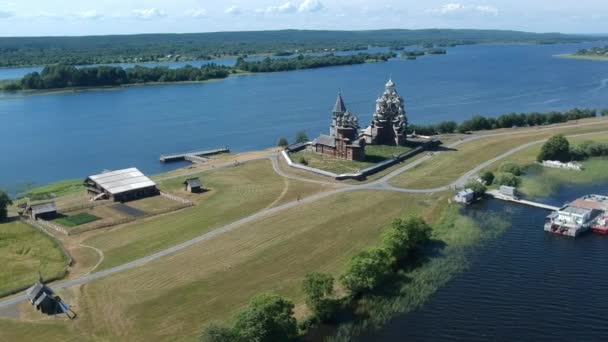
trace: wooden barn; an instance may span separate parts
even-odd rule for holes
[[[52,289],[48,287],[39,280],[32,286],[26,290],[26,295],[30,301],[31,304],[39,311],[44,314],[50,315],[65,314],[70,318],[74,318],[76,315],[67,304],[62,301],[60,297],[56,295]]]
[[[111,199],[117,202],[124,202],[157,195],[160,193],[155,183],[136,168],[130,168],[126,169],[106,172],[97,175],[89,176],[84,182],[87,192],[92,196],[92,200],[107,199]]]
[[[191,179],[186,179],[183,183],[185,187],[185,191],[193,193],[198,193],[202,192],[202,184],[200,178],[189,178]]]
[[[39,218],[45,219],[48,218],[54,218],[57,214],[57,209],[56,205],[54,201],[39,201],[35,202],[31,202],[26,205],[24,209],[21,213],[22,216],[25,216],[35,220]]]

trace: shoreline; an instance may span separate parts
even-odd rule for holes
[[[553,57],[558,58],[565,59],[582,60],[586,60],[604,62],[608,62],[608,56],[604,57],[598,56],[587,56],[583,55],[567,54],[559,54],[557,55],[553,55]]]

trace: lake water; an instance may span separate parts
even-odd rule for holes
[[[576,107],[608,107],[608,63],[552,58],[553,54],[566,53],[605,42],[579,44],[543,45],[488,45],[464,46],[448,49],[448,55],[429,56],[413,61],[397,59],[381,63],[234,77],[210,83],[128,87],[109,90],[97,90],[39,95],[0,94],[0,186],[14,193],[26,183],[41,184],[68,178],[82,178],[102,170],[135,166],[147,173],[156,173],[176,167],[158,162],[159,154],[228,145],[235,152],[271,147],[281,135],[292,139],[298,130],[304,130],[311,137],[327,131],[332,107],[338,90],[342,90],[347,104],[359,117],[363,125],[370,121],[375,99],[382,92],[385,81],[391,76],[405,99],[410,122],[419,124],[432,123],[448,119],[461,121],[475,114],[496,115],[506,112],[560,110]]]
[[[497,213],[512,223],[504,234],[490,244],[473,254],[471,269],[458,276],[437,292],[422,309],[394,319],[379,332],[361,339],[368,341],[543,341],[608,341],[608,329],[605,320],[608,309],[606,294],[608,287],[608,266],[606,259],[608,236],[588,234],[576,239],[552,235],[543,231],[543,224],[547,211],[491,200],[466,211],[473,216],[482,213]],[[596,184],[592,186],[565,186],[556,195],[542,202],[559,205],[588,193],[608,194],[608,184]]]

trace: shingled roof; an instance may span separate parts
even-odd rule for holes
[[[343,98],[342,99],[341,93],[339,93],[334,106],[333,112],[336,113],[343,113],[347,111]]]

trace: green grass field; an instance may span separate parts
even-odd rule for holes
[[[66,258],[55,242],[47,236],[33,228],[18,221],[13,222],[0,224],[0,266],[0,297],[15,290],[33,284],[38,278],[38,271],[46,279],[64,276],[67,266]]]
[[[515,163],[526,167],[526,174],[522,179],[522,183],[519,189],[523,194],[533,197],[545,197],[555,192],[561,184],[569,183],[572,184],[587,184],[596,181],[603,181],[608,180],[608,158],[593,158],[581,162],[585,170],[580,171],[542,167],[536,164],[536,158],[541,149],[541,145],[537,145],[516,153],[505,159],[504,163],[509,162]],[[608,135],[599,133],[582,137],[572,138],[568,139],[572,146],[586,141],[601,142],[605,143],[608,142]],[[488,167],[487,170],[495,172],[502,162]]]
[[[302,157],[308,162],[308,166],[331,172],[338,174],[355,172],[391,158],[411,150],[411,147],[397,146],[391,146],[369,145],[365,147],[366,157],[365,161],[355,161],[343,160],[312,152],[302,151],[290,154],[290,158],[296,163],[300,163]]]
[[[101,268],[106,268],[118,265],[155,252],[179,243],[249,215],[270,206],[277,205],[285,201],[294,200],[299,195],[303,197],[321,190],[324,186],[307,184],[297,181],[283,179],[275,174],[269,161],[264,160],[247,163],[235,168],[220,169],[194,176],[200,176],[209,191],[201,194],[189,194],[183,191],[182,181],[193,176],[186,176],[165,181],[158,183],[161,189],[192,200],[196,202],[196,206],[163,215],[152,217],[114,228],[85,240],[86,244],[101,249],[106,256]]]
[[[100,218],[91,214],[85,212],[74,215],[61,217],[57,219],[53,220],[53,222],[57,223],[66,227],[73,227],[81,225],[95,221],[100,219]]]
[[[258,220],[237,230],[223,234],[166,258],[160,259],[140,267],[99,280],[85,286],[84,295],[79,304],[79,318],[72,322],[52,323],[67,327],[67,332],[57,328],[56,338],[72,337],[80,331],[86,331],[91,340],[116,340],[145,341],[151,339],[160,341],[179,340],[194,341],[204,323],[214,319],[228,319],[254,295],[266,291],[276,292],[295,301],[301,311],[303,300],[300,285],[305,274],[314,270],[339,274],[350,257],[363,249],[378,243],[381,231],[393,218],[412,213],[431,215],[436,207],[447,203],[444,197],[369,191],[357,191],[332,196],[312,203],[307,203]]]
[[[523,132],[494,137],[490,137],[464,143],[455,148],[455,151],[447,151],[433,157],[429,160],[406,172],[394,178],[390,182],[393,186],[418,189],[433,188],[450,184],[456,180],[465,173],[480,164],[509,150],[525,143],[545,139],[558,133],[569,134],[576,134],[608,130],[608,121],[598,121],[596,125],[572,128],[560,128],[540,131],[528,130]],[[502,159],[498,164],[503,163]]]

